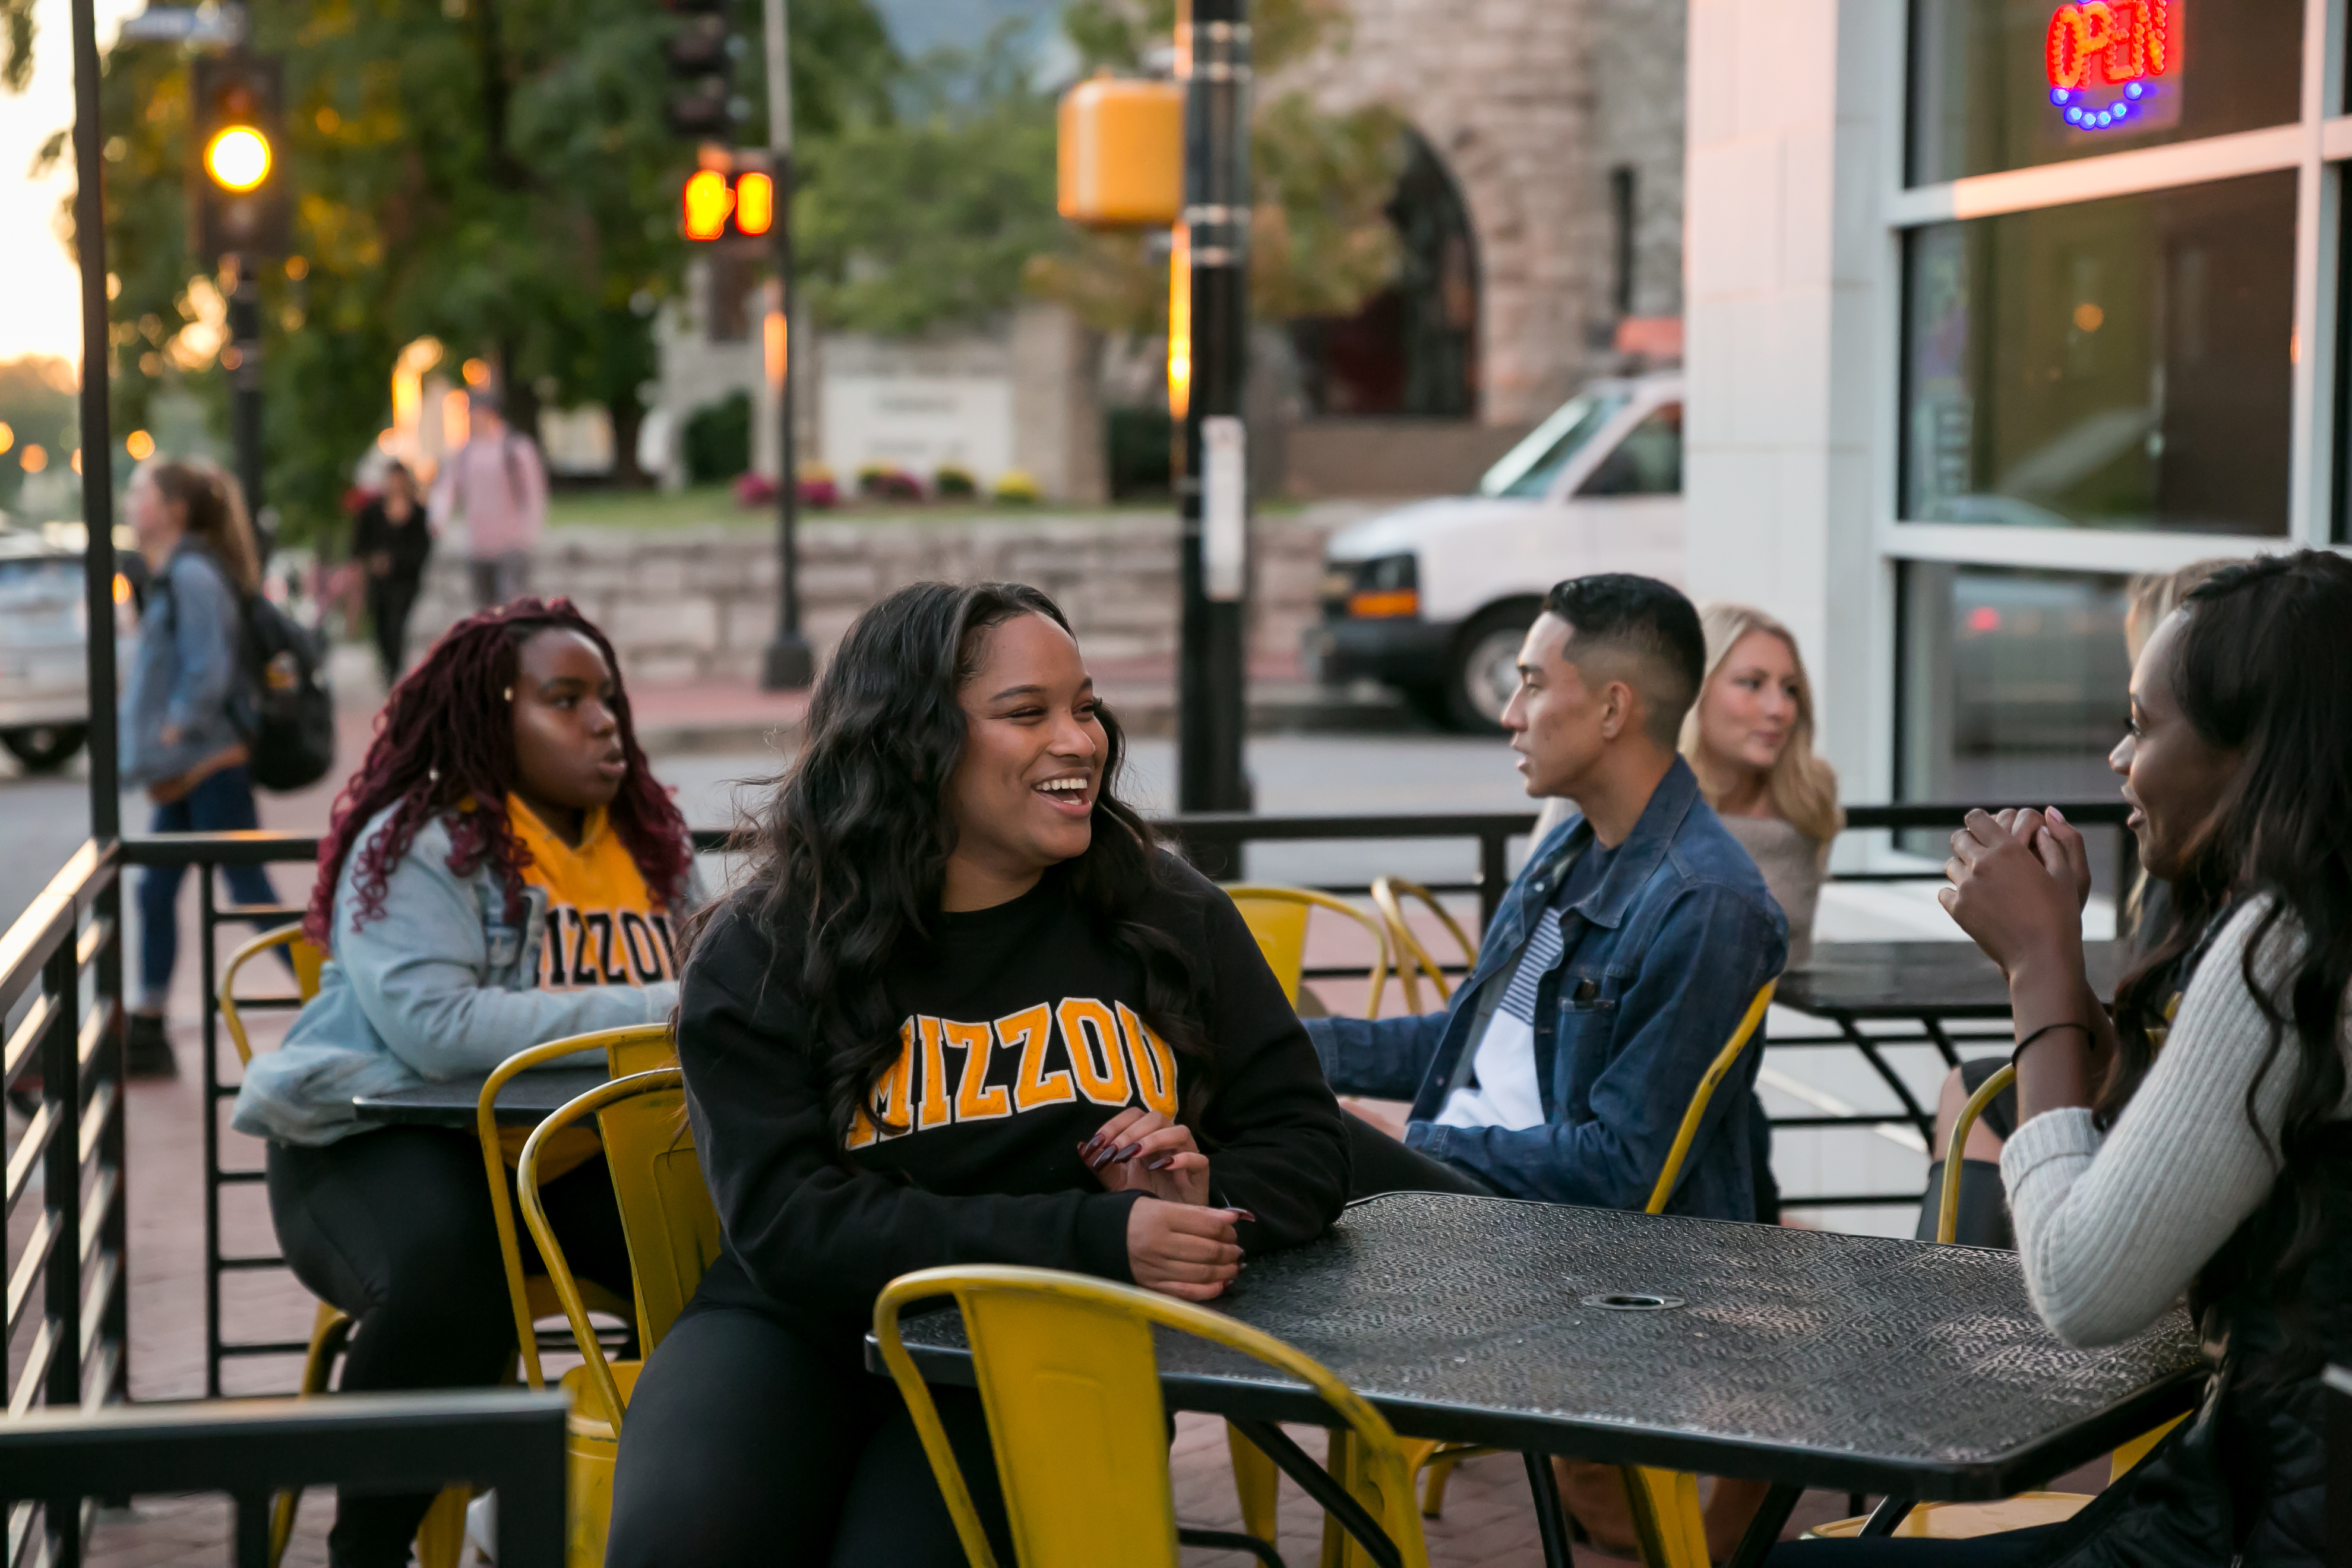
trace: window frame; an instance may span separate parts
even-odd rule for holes
[[[1874,485],[1880,498],[1879,554],[1889,563],[1916,560],[2101,573],[2164,571],[2214,554],[2238,555],[2335,542],[2346,531],[2336,476],[2352,421],[2342,416],[2348,395],[2337,374],[2339,326],[2349,280],[2340,276],[2346,163],[2352,161],[2352,115],[2345,112],[2346,0],[2305,0],[2298,119],[2282,125],[1918,185],[1908,185],[1914,6],[1906,4],[1888,35],[1893,58],[1883,74],[1900,149],[1882,170],[1880,265],[1886,269],[1878,358],[1892,392]],[[2284,535],[2204,534],[2124,529],[2045,528],[1923,522],[1903,517],[1904,426],[1908,406],[1905,240],[1912,231],[1935,225],[2152,193],[2282,169],[2296,173],[2287,524]]]

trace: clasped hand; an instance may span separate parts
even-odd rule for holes
[[[1129,1210],[1127,1241],[1134,1282],[1188,1301],[1213,1300],[1240,1271],[1243,1258],[1235,1227],[1238,1220],[1254,1217],[1238,1209],[1209,1207],[1209,1161],[1199,1150],[1191,1131],[1157,1112],[1132,1107],[1105,1123],[1077,1152],[1108,1192],[1137,1191],[1145,1194]]]
[[[2090,892],[2091,877],[2083,837],[2058,810],[2010,809],[1995,814],[1972,810],[1951,839],[1952,854],[1944,869],[1952,885],[1938,891],[1938,900],[1961,928],[2013,981],[2021,964],[2062,958],[2081,942],[2081,912]]]

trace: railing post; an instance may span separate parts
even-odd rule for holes
[[[70,916],[65,935],[45,963],[43,984],[51,1009],[39,1052],[52,1130],[44,1154],[44,1202],[51,1232],[44,1274],[44,1314],[52,1338],[49,1362],[44,1377],[43,1404],[69,1411],[80,1403],[82,1256],[80,1243],[81,1190],[80,1130],[83,1099],[78,1045],[79,1017],[78,941]],[[81,1557],[79,1500],[51,1498],[45,1503],[45,1524],[49,1539],[49,1561],[62,1568],[77,1568]]]
[[[200,1115],[204,1164],[205,1257],[205,1375],[207,1397],[221,1397],[222,1368],[220,1309],[221,1278],[219,1107],[216,1052],[217,1001],[214,988],[216,973],[215,877],[212,863],[199,858],[194,868],[199,889],[200,972],[203,978]]]
[[[1490,830],[1480,833],[1480,868],[1479,879],[1480,931],[1481,934],[1490,929],[1510,879],[1507,873],[1507,835],[1498,830]]]
[[[128,1075],[121,996],[122,961],[121,885],[124,871],[119,839],[108,847],[107,885],[95,900],[91,920],[109,932],[94,957],[91,1006],[103,1010],[106,1018],[94,1065],[100,1068],[100,1079],[114,1085],[113,1105],[99,1142],[100,1159],[115,1173],[116,1194],[104,1221],[100,1245],[116,1258],[116,1278],[103,1308],[102,1336],[115,1346],[111,1388],[104,1394],[118,1401],[129,1400],[131,1342],[128,1306],[130,1267],[128,1238],[129,1176],[127,1155]]]

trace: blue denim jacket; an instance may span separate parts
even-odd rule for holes
[[[347,858],[334,896],[331,951],[317,995],[304,1005],[278,1049],[257,1054],[246,1071],[231,1121],[236,1131],[289,1143],[321,1146],[359,1131],[352,1099],[488,1070],[527,1047],[582,1033],[665,1020],[677,1003],[677,982],[546,991],[538,986],[548,909],[545,889],[526,886],[521,921],[509,919],[505,885],[489,865],[461,879],[446,864],[452,844],[446,826],[435,820],[422,826],[387,879],[382,915],[357,925],[353,901],[359,847]],[[387,807],[369,822],[353,843],[366,846],[383,829],[394,808]]]
[[[1538,990],[1534,1035],[1546,1123],[1526,1130],[1440,1126],[1431,1121],[1469,1073],[1473,1036],[1510,982],[1530,926],[1594,836],[1584,817],[1573,816],[1536,847],[1486,934],[1475,967],[1444,1013],[1379,1020],[1309,1019],[1307,1025],[1333,1087],[1340,1093],[1412,1100],[1407,1144],[1474,1173],[1505,1196],[1631,1209],[1645,1205],[1696,1085],[1764,983],[1780,973],[1786,956],[1786,921],[1751,859],[1701,797],[1687,764],[1676,759],[1597,887],[1563,912],[1565,952]],[[1751,1089],[1761,1055],[1759,1039],[1715,1093],[1667,1211],[1739,1221],[1756,1218],[1755,1165],[1769,1144],[1769,1127]]]
[[[244,739],[231,718],[240,670],[241,609],[236,590],[214,557],[202,545],[184,541],[149,590],[121,716],[119,733],[121,777],[125,785],[145,784],[178,774]],[[174,726],[180,733],[167,745],[162,731]]]

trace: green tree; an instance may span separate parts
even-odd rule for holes
[[[971,55],[944,51],[920,61],[899,84],[888,110],[856,118],[811,153],[795,216],[801,281],[817,318],[829,326],[891,334],[912,333],[943,323],[980,321],[1016,302],[1029,258],[1061,243],[1063,227],[1055,211],[1055,104],[1032,83],[1011,29],[1000,29],[982,49]]]
[[[0,508],[14,502],[22,488],[25,471],[21,464],[27,447],[39,447],[46,463],[63,463],[79,442],[75,374],[68,361],[47,356],[30,355],[0,363],[0,424],[7,433],[0,446]]]
[[[633,459],[640,387],[653,372],[652,306],[676,290],[687,252],[674,216],[678,187],[694,154],[663,122],[671,86],[659,62],[674,19],[642,0],[260,0],[252,7],[253,47],[285,59],[288,125],[281,170],[293,187],[295,258],[263,280],[269,492],[293,538],[335,522],[352,464],[385,422],[389,373],[402,343],[431,334],[459,358],[483,356],[499,369],[515,422],[533,428],[541,397],[609,405],[624,464]],[[184,205],[190,119],[185,51],[175,46],[123,43],[106,60],[109,259],[121,283],[115,304],[116,417],[132,428],[159,387],[176,381],[215,404],[226,397],[217,365],[218,290],[204,279],[212,260],[187,254]],[[793,0],[795,134],[820,145],[846,118],[882,109],[897,61],[866,0]],[[753,106],[765,100],[756,48],[738,81]],[[764,141],[763,113],[755,111],[744,139]],[[757,29],[757,6],[743,6],[743,26]]]

